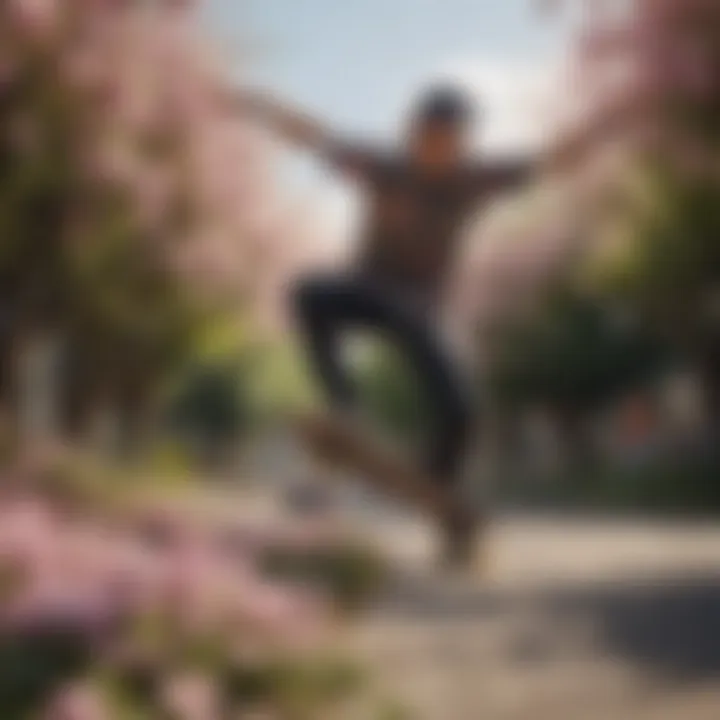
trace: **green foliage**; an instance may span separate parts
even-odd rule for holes
[[[121,194],[113,198],[96,198],[95,205],[97,216],[91,224],[91,231],[68,250],[71,262],[68,293],[73,301],[72,320],[85,344],[98,351],[106,349],[111,356],[119,348],[132,348],[143,361],[162,366],[182,364],[193,348],[193,341],[207,318],[204,309],[167,267],[167,262],[153,246],[152,241],[133,224],[130,207]]]
[[[118,501],[126,485],[125,476],[120,470],[109,466],[90,454],[77,451],[62,450],[41,461],[26,484],[57,506],[71,512],[102,512],[112,509]]]
[[[720,463],[717,456],[694,452],[672,457],[661,453],[658,457],[634,464],[602,463],[586,470],[580,478],[574,473],[545,478],[543,482],[515,489],[505,499],[525,505],[592,509],[610,511],[622,511],[663,514],[716,515],[720,510]]]
[[[322,709],[359,694],[363,690],[365,682],[364,671],[353,662],[323,654],[298,657],[281,655],[271,650],[257,657],[243,658],[225,634],[181,639],[167,616],[146,618],[136,629],[136,640],[142,639],[145,650],[143,661],[126,663],[112,669],[111,679],[117,695],[125,699],[125,704],[150,711],[153,718],[162,716],[158,709],[161,683],[171,674],[192,671],[211,678],[216,683],[224,708],[230,713],[241,713],[257,707],[270,708],[286,717],[315,718]]]
[[[630,191],[612,226],[613,237],[608,238],[592,261],[590,272],[599,288],[628,304],[668,335],[686,346],[693,346],[717,331],[717,291],[720,280],[720,183],[706,177],[689,177],[662,165],[645,168],[637,183]]]
[[[596,480],[595,485],[603,490],[598,502],[623,507],[638,508],[646,511],[703,514],[720,512],[720,465],[717,458],[698,455],[692,457],[664,458],[645,464],[634,470],[607,472]]]
[[[225,363],[208,366],[198,366],[189,371],[178,393],[170,406],[170,423],[172,428],[183,436],[196,440],[205,451],[211,454],[232,446],[236,443],[249,422],[249,406],[244,391],[242,364],[226,360]]]
[[[148,396],[190,356],[197,333],[215,309],[205,306],[174,269],[171,260],[176,249],[167,241],[180,242],[185,238],[169,217],[164,226],[152,229],[138,221],[136,187],[87,172],[95,164],[101,130],[101,110],[84,93],[69,83],[52,43],[45,47],[13,42],[14,76],[1,90],[0,117],[0,299],[9,322],[9,333],[14,336],[51,328],[68,341],[73,357],[82,358],[81,381],[71,389],[75,396],[101,390],[106,397],[116,397],[120,405],[128,394]],[[166,163],[179,162],[180,148],[164,137],[161,149],[156,142],[142,145],[149,157],[164,154]],[[12,353],[10,342],[3,352]]]
[[[193,658],[187,648],[177,648],[173,658],[158,656],[146,662],[118,662],[99,667],[93,648],[86,635],[70,628],[46,626],[7,634],[0,640],[0,661],[4,670],[0,679],[0,697],[4,719],[21,720],[37,717],[62,688],[75,681],[90,682],[112,705],[113,717],[154,719],[166,717],[161,697],[163,684],[175,671],[194,670],[208,674],[217,685],[223,707],[230,713],[244,712],[257,707],[270,708],[284,717],[311,720],[339,703],[359,695],[365,687],[365,674],[359,666],[343,659],[328,657],[313,659],[272,659],[244,662],[233,658],[222,652]]]
[[[289,408],[305,407],[311,404],[315,398],[316,389],[304,365],[303,358],[297,347],[286,341],[282,340],[253,346],[253,358],[249,368],[248,383],[252,398],[252,404],[259,419],[269,418]]]
[[[563,290],[550,297],[537,313],[521,322],[500,329],[493,340],[493,361],[489,374],[491,388],[500,400],[514,404],[541,404],[589,413],[597,411],[635,386],[648,380],[661,368],[664,359],[662,349],[658,342],[640,327],[621,321],[594,299],[584,297],[572,291]]]
[[[358,693],[364,685],[363,672],[353,664],[337,660],[325,660],[314,662],[300,663],[291,661],[275,661],[253,665],[231,664],[220,675],[224,693],[234,708],[241,709],[255,706],[266,707],[277,707],[286,717],[311,720],[319,711]]]
[[[72,157],[76,139],[73,126],[73,97],[61,90],[57,73],[51,58],[40,55],[27,59],[0,111],[0,271],[3,281],[2,294],[4,302],[23,316],[57,312],[57,305],[64,287],[66,270],[62,249],[57,237],[78,186],[77,168]]]
[[[383,703],[379,709],[377,715],[376,720],[412,720],[413,714],[406,707],[396,702],[392,701]]]
[[[413,441],[421,437],[426,430],[425,420],[428,416],[427,399],[414,371],[406,359],[392,347],[381,344],[373,344],[358,371],[358,383],[361,388],[363,400],[369,413],[381,427],[401,439]]]
[[[388,569],[383,559],[369,548],[353,544],[340,543],[333,546],[303,550],[287,548],[270,549],[263,558],[263,568],[270,576],[288,580],[309,583],[328,589],[342,612],[351,612],[360,610],[376,597],[386,581]]]
[[[0,675],[0,706],[7,720],[21,720],[35,716],[64,684],[83,676],[91,668],[94,658],[91,645],[84,634],[67,627],[48,627],[5,634],[0,641],[0,666],[4,669]]]

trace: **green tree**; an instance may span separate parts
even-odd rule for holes
[[[249,401],[245,393],[245,375],[242,364],[227,360],[223,363],[195,366],[186,374],[179,391],[170,406],[170,426],[181,435],[190,440],[190,445],[198,449],[198,460],[207,465],[213,465],[222,461],[240,441],[251,420]]]
[[[192,355],[201,325],[231,300],[217,287],[217,262],[235,269],[233,249],[247,240],[236,200],[254,182],[257,162],[248,177],[238,167],[236,187],[227,172],[226,159],[240,148],[255,149],[240,128],[236,134],[216,96],[223,74],[210,72],[195,43],[204,38],[170,31],[176,22],[191,22],[195,4],[141,3],[102,3],[91,6],[75,1],[33,7],[20,2],[0,6],[0,51],[3,76],[0,86],[0,401],[12,414],[16,406],[18,357],[27,340],[48,334],[61,339],[65,356],[59,377],[64,435],[77,439],[83,437],[101,405],[117,414],[129,447],[141,436],[145,421],[153,414],[164,384]]]
[[[488,371],[488,379],[493,395],[500,404],[515,409],[539,405],[550,411],[567,444],[570,461],[578,468],[587,468],[593,458],[588,423],[601,411],[631,390],[652,379],[663,366],[664,354],[658,341],[638,326],[622,320],[593,298],[586,297],[574,290],[562,289],[552,294],[533,315],[517,322],[499,327],[492,340],[491,360]]]
[[[610,231],[615,235],[602,245],[602,254],[593,259],[590,272],[600,288],[632,309],[652,327],[674,344],[703,379],[708,413],[716,430],[720,424],[720,183],[708,177],[690,177],[678,173],[666,165],[655,166],[645,171],[642,192],[628,196]]]

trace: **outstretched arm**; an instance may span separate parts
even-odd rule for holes
[[[511,190],[547,173],[553,174],[571,169],[579,163],[590,146],[594,136],[586,128],[564,138],[547,151],[536,156],[517,159],[500,160],[486,164],[483,171],[485,188],[490,192],[501,192]]]
[[[267,125],[284,139],[290,142],[315,151],[324,151],[333,145],[333,135],[324,125],[313,118],[276,100],[266,93],[243,89],[233,89],[222,92],[221,102],[231,111],[248,115]]]
[[[248,115],[267,125],[286,140],[318,154],[336,169],[353,178],[361,178],[366,176],[380,163],[378,151],[341,140],[325,125],[304,113],[289,107],[277,101],[267,94],[250,90],[236,89],[224,92],[221,99],[230,111]]]

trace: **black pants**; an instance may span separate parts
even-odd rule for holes
[[[396,345],[418,375],[432,414],[430,421],[431,436],[422,451],[424,469],[440,482],[453,482],[457,477],[464,459],[473,419],[471,394],[455,364],[434,331],[432,322],[420,303],[416,303],[393,288],[361,275],[325,275],[306,278],[299,282],[293,295],[294,307],[300,329],[308,348],[311,363],[333,407],[351,409],[356,403],[355,386],[342,362],[340,344],[344,331],[352,329],[367,329],[382,335]]]

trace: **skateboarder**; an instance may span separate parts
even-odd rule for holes
[[[410,117],[405,145],[392,153],[344,141],[313,120],[281,106],[264,95],[241,90],[232,100],[245,111],[250,111],[286,138],[316,152],[330,167],[356,182],[368,205],[359,256],[354,266],[344,272],[303,277],[293,292],[294,311],[313,366],[333,412],[333,422],[355,422],[357,397],[353,381],[340,358],[343,331],[356,328],[371,329],[398,346],[419,377],[431,411],[431,434],[418,456],[418,482],[432,482],[434,492],[446,499],[440,520],[449,560],[463,560],[472,542],[474,521],[457,492],[458,481],[475,420],[471,389],[466,386],[451,353],[442,341],[438,315],[452,275],[461,228],[493,194],[526,180],[530,169],[528,162],[489,163],[469,157],[470,136],[477,119],[474,106],[462,92],[451,86],[432,87],[419,100]]]

